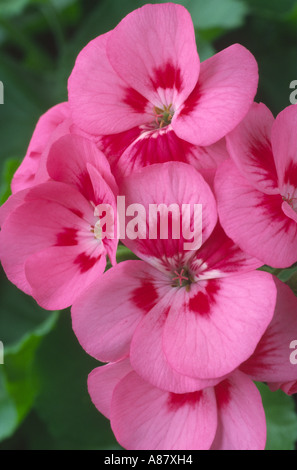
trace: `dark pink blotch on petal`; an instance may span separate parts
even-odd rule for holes
[[[167,62],[166,65],[159,67],[154,69],[153,78],[151,78],[152,84],[157,91],[159,87],[160,88],[164,89],[169,88],[176,88],[177,91],[180,92],[182,88],[182,81],[180,68],[174,66],[171,62]]]
[[[228,405],[231,399],[230,386],[231,388],[231,386],[228,380],[225,380],[217,385],[215,388],[216,399],[217,401],[217,405],[219,409],[224,407]]]
[[[202,96],[201,90],[200,88],[200,84],[199,81],[190,95],[185,102],[179,114],[180,117],[186,116],[191,114],[199,103],[199,101]]]
[[[76,257],[73,263],[79,265],[79,268],[81,273],[85,273],[91,269],[96,263],[100,258],[90,256],[85,253],[82,253]]]
[[[131,108],[138,113],[145,113],[146,107],[149,103],[147,99],[142,95],[134,89],[130,87],[127,87],[125,91],[125,95],[123,99],[123,102],[129,106]],[[130,131],[125,131],[128,132]]]
[[[212,280],[207,283],[205,288],[205,292],[199,290],[196,295],[190,298],[188,306],[189,306],[189,310],[202,316],[209,316],[211,312],[211,308],[215,302],[216,295],[217,295],[220,289],[218,280]]]
[[[192,392],[183,394],[169,393],[167,402],[167,406],[170,411],[175,411],[184,406],[185,405],[189,405],[194,407],[201,399],[203,395],[203,391],[194,391],[196,392]]]
[[[131,299],[135,306],[139,308],[145,312],[143,313],[148,313],[156,304],[159,298],[158,293],[153,283],[149,280],[145,280],[141,282],[141,286],[136,288],[132,293]]]
[[[295,189],[297,186],[297,162],[295,162],[291,160],[288,166],[285,171],[284,176],[284,184],[287,184],[293,186]],[[286,196],[286,194],[282,195],[285,196]]]
[[[71,228],[68,227],[58,234],[57,235],[57,240],[55,246],[74,246],[78,244],[77,235],[77,229]]]
[[[278,181],[276,169],[273,156],[271,140],[271,131],[274,121],[274,117],[268,108],[262,103],[254,103],[244,120],[226,137],[227,145],[230,155],[243,175],[248,179],[251,184],[261,191],[268,194],[278,194]]]

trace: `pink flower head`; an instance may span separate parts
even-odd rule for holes
[[[98,410],[111,420],[111,426],[118,441],[125,449],[144,450],[264,450],[266,442],[266,421],[260,393],[250,378],[240,371],[235,371],[226,379],[215,386],[183,394],[178,394],[158,389],[142,379],[132,368],[127,358],[121,361],[97,368],[89,375],[88,387],[91,398]]]
[[[271,389],[276,390],[283,381],[282,389],[287,393],[294,393],[296,389],[297,373],[296,366],[289,361],[289,346],[297,330],[297,300],[290,288],[276,278],[277,300],[273,318],[250,358],[237,369],[223,379],[203,389],[198,388],[186,393],[175,393],[170,390],[158,388],[147,381],[133,368],[129,359],[124,357],[120,361],[99,367],[91,372],[88,381],[88,387],[91,398],[96,408],[109,419],[116,438],[121,445],[128,449],[173,450],[193,450],[197,449],[226,450],[264,450],[266,440],[266,429],[265,416],[260,395],[252,381],[278,381],[269,384]],[[156,360],[154,356],[148,358],[144,367],[149,367],[149,362]]]
[[[227,138],[227,144],[232,159],[223,163],[216,176],[216,190],[220,220],[225,231],[243,250],[261,260],[265,264],[278,268],[287,268],[297,261],[297,137],[296,133],[297,123],[297,107],[293,105],[288,107],[274,119],[271,113],[264,104],[254,104],[246,118]]]
[[[54,143],[50,149],[47,161],[47,170],[52,180],[22,191],[12,196],[1,209],[0,258],[8,278],[18,287],[35,298],[42,307],[52,310],[65,308],[72,304],[78,295],[104,271],[106,264],[106,254],[114,264],[117,245],[116,232],[113,240],[110,235],[104,238],[104,228],[97,212],[98,205],[107,204],[115,209],[115,196],[117,189],[106,158],[92,142],[80,136],[66,135]],[[116,231],[116,220],[114,224]]]
[[[217,213],[213,194],[199,173],[189,165],[179,162],[169,162],[150,166],[124,180],[120,191],[125,194],[127,205],[139,203],[146,209],[145,214],[138,214],[137,221],[141,236],[134,239],[126,237],[123,241],[141,260],[123,262],[107,272],[75,302],[72,309],[73,327],[78,339],[87,352],[103,362],[115,362],[126,355],[130,355],[132,367],[145,380],[158,387],[177,393],[188,393],[212,385],[236,368],[251,355],[271,320],[275,307],[276,289],[270,274],[254,270],[261,265],[257,260],[245,255],[224,233],[217,223]],[[163,204],[167,206],[174,203],[183,211],[186,205],[202,204],[202,223],[195,228],[202,233],[202,247],[191,250],[184,249],[185,236],[175,240],[168,231],[167,237],[143,238],[144,228],[150,225],[149,204]],[[193,210],[189,219],[191,228],[195,227],[195,217]],[[156,217],[156,227],[161,228],[161,224]],[[176,220],[172,214],[172,228]],[[132,223],[130,219],[126,228]]]
[[[258,71],[256,61],[250,52],[238,44],[233,45],[200,64],[195,41],[195,33],[190,15],[183,6],[171,3],[155,5],[146,5],[132,12],[121,21],[115,29],[93,40],[80,52],[69,80],[69,101],[74,122],[83,130],[95,136],[101,136],[101,146],[110,157],[115,170],[122,175],[151,164],[173,160],[195,162],[198,169],[214,168],[226,155],[222,141],[210,148],[198,148],[215,144],[236,126],[247,113],[256,93],[258,81]]]

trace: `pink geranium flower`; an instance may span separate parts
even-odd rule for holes
[[[149,164],[173,160],[195,162],[198,169],[213,169],[226,155],[223,141],[213,147],[200,149],[218,142],[240,122],[249,110],[257,90],[258,72],[256,61],[250,52],[238,44],[233,45],[200,64],[195,41],[195,33],[190,15],[184,7],[171,3],[155,5],[146,5],[125,17],[115,29],[93,40],[80,52],[69,80],[69,101],[74,122],[83,130],[95,136],[99,136],[102,147],[111,157],[115,171],[123,175]]]
[[[12,196],[1,209],[0,214],[1,225],[0,242],[0,259],[8,278],[18,287],[28,294],[32,295],[42,307],[52,310],[65,308],[72,304],[79,294],[104,271],[106,264],[106,254],[114,264],[117,246],[116,231],[114,239],[102,237],[103,228],[95,208],[100,204],[108,204],[116,210],[115,197],[117,190],[109,165],[105,157],[92,142],[80,136],[66,135],[52,145],[47,160],[47,170],[52,180],[21,191]]]
[[[297,330],[297,300],[290,288],[275,278],[277,289],[277,300],[275,312],[272,321],[257,346],[256,350],[246,362],[214,386],[195,390],[189,393],[178,393],[154,387],[149,381],[145,381],[132,367],[128,358],[97,368],[89,375],[88,387],[91,398],[97,409],[109,419],[116,438],[121,445],[128,449],[175,450],[184,449],[241,450],[264,450],[266,440],[266,430],[265,417],[260,395],[252,380],[261,381],[295,381],[296,388],[297,372],[296,367],[289,362],[289,346]],[[145,368],[155,357],[146,357],[147,362]],[[288,393],[294,393],[295,388],[291,388]]]
[[[124,180],[120,190],[126,197],[127,204],[140,203],[146,210],[151,203],[168,205],[175,203],[182,209],[182,204],[202,204],[202,237],[203,246],[199,250],[188,251],[184,249],[184,238],[176,240],[170,236],[166,239],[124,239],[124,243],[142,260],[124,262],[111,269],[89,288],[73,305],[72,312],[74,330],[83,347],[92,355],[103,362],[114,362],[126,355],[130,355],[132,366],[140,376],[154,385],[178,393],[189,392],[205,386],[205,380],[220,378],[233,370],[250,356],[271,320],[275,305],[276,291],[271,274],[255,271],[261,264],[257,260],[245,255],[224,233],[218,225],[216,229],[217,215],[214,198],[208,186],[198,172],[189,165],[178,162],[170,162],[150,166]],[[149,226],[149,216],[147,210],[143,219],[138,219],[139,227]],[[191,228],[195,224],[192,213]]]
[[[259,391],[249,377],[240,371],[236,371],[216,386],[184,394],[178,394],[158,389],[142,379],[132,368],[127,358],[121,361],[97,368],[89,375],[88,387],[91,398],[98,410],[111,420],[111,426],[118,442],[126,449],[144,450],[264,450],[266,442],[266,426],[265,415]]]
[[[280,113],[275,120],[266,106],[262,104],[254,104],[246,118],[227,138],[228,149],[233,160],[224,162],[217,173],[216,182],[216,190],[220,220],[225,231],[243,250],[260,259],[263,263],[278,268],[287,268],[297,261],[297,138],[296,134],[297,122],[297,106],[290,106]]]

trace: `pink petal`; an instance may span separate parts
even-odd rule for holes
[[[278,268],[290,267],[297,260],[297,225],[295,221],[285,215],[282,209],[283,200],[280,195],[267,195],[255,189],[240,173],[232,162],[226,161],[220,167],[217,172],[215,184],[220,221],[227,234],[244,251],[260,260],[265,264]]]
[[[201,232],[203,242],[207,239],[215,226],[217,217],[215,202],[212,192],[199,173],[189,165],[179,162],[167,162],[169,163],[158,164],[145,168],[141,172],[131,175],[122,182],[121,192],[126,198],[126,207],[133,203],[141,204],[146,212],[139,214],[139,223],[142,239],[138,238],[132,240],[132,234],[128,231],[130,218],[126,217],[126,232],[124,242],[136,255],[159,267],[163,264],[166,270],[173,257],[192,256],[195,251],[186,247],[185,243],[193,242],[193,237],[184,230],[184,237],[181,225],[183,221],[184,229],[188,229],[187,219],[183,214],[183,205],[187,204],[191,211],[191,226],[194,230],[197,242],[200,246]],[[159,230],[160,224],[153,215],[150,205],[166,204],[168,208],[171,204],[175,204],[176,214],[172,216],[174,224],[168,224],[169,228],[168,233],[164,230],[161,237]],[[202,228],[198,212],[194,215],[194,204],[202,205]],[[173,233],[171,225],[178,226],[180,233]],[[164,211],[164,216],[160,217],[163,221],[168,220]],[[149,220],[150,210],[152,215],[150,225]]]
[[[38,186],[26,192],[23,204],[18,206],[6,219],[0,234],[0,258],[4,269],[9,279],[21,289],[28,293],[32,292],[25,275],[24,266],[28,257],[51,246],[57,245],[68,229],[79,232],[89,226],[85,220],[94,220],[90,204],[73,188],[62,183],[49,182]],[[63,243],[74,245],[73,236],[71,240]],[[45,272],[50,278],[51,272],[46,268]]]
[[[108,39],[112,33],[107,33],[98,37],[92,41],[82,50],[78,56],[73,70],[68,83],[69,102],[71,109],[74,122],[81,128],[90,134],[97,135],[118,133],[132,128],[150,121],[151,117],[147,112],[148,101],[119,77],[111,65],[106,53],[106,46]]]
[[[164,276],[155,269],[140,261],[124,261],[108,271],[83,294],[74,304],[72,308],[72,318],[74,331],[83,348],[91,355],[103,362],[114,362],[129,354],[130,343],[136,327],[141,320],[155,305],[163,292]]]
[[[203,450],[209,449],[213,441],[217,425],[217,413],[214,392],[212,388],[187,394],[176,394],[162,391],[148,384],[132,371],[115,387],[111,407],[111,426],[119,443],[126,449],[141,450],[145,449],[154,450],[188,450],[192,449]]]
[[[108,57],[113,67],[120,77],[139,93],[145,97],[155,106],[160,106],[173,104],[175,109],[182,104],[193,89],[197,81],[199,73],[199,58],[197,52],[193,23],[187,10],[182,6],[168,3],[163,5],[146,5],[134,11],[124,18],[109,36],[107,46]]]
[[[89,200],[91,199],[90,195],[93,191],[93,189],[87,169],[87,164],[90,164],[97,169],[101,176],[115,193],[117,192],[116,184],[112,175],[109,164],[106,158],[93,142],[83,137],[69,134],[60,138],[52,145],[48,155],[47,164],[48,173],[52,179],[70,184],[77,187],[82,194]]]
[[[163,329],[170,310],[171,304],[175,304],[174,292],[168,292],[158,303],[140,322],[133,336],[130,351],[130,358],[133,369],[145,380],[151,384],[161,389],[176,393],[185,393],[197,391],[217,384],[220,380],[203,380],[187,376],[179,373],[168,363],[162,347],[163,341]]]
[[[10,214],[14,210],[23,203],[28,192],[28,189],[23,189],[25,190],[21,190],[14,194],[10,196],[7,200],[0,208],[0,226],[1,228],[3,224],[6,219]]]
[[[107,158],[113,170],[114,175],[115,173],[115,168],[119,159],[126,149],[142,134],[143,130],[143,126],[139,126],[119,133],[107,135],[99,136],[97,143],[98,148],[102,150],[102,151]]]
[[[191,285],[191,289],[188,294],[184,289],[177,292],[174,305],[171,309],[165,324],[163,338],[163,346],[168,362],[180,373],[195,377],[206,379],[224,376],[232,371],[251,356],[272,318],[275,306],[276,290],[271,274],[256,271],[249,273],[236,275],[226,278],[203,281]]]
[[[274,117],[267,107],[263,104],[254,103],[245,119],[237,126],[235,130],[228,135],[226,139],[229,152],[242,174],[248,179],[251,184],[261,191],[268,194],[279,194],[277,175],[272,151],[271,140],[271,129],[274,122]]]
[[[172,123],[173,128],[179,137],[196,145],[203,146],[210,145],[224,137],[237,126],[247,113],[256,94],[258,82],[258,68],[254,57],[249,51],[239,44],[235,44],[218,53],[201,64],[200,76],[197,85],[178,113],[174,117]]]
[[[103,273],[106,265],[105,251],[103,247],[91,250],[91,252],[85,251],[79,246],[59,246],[48,248],[33,255],[28,258],[25,264],[25,273],[32,289],[32,295],[39,304],[44,308],[50,310],[61,310],[68,307]]]
[[[177,137],[177,136],[170,125],[162,129],[147,131],[142,131],[138,137],[128,146],[118,160],[114,163],[114,170],[118,177],[126,176],[147,166],[157,163],[161,163],[171,161],[180,161],[192,164],[198,171],[211,170],[215,170],[220,163],[229,157],[222,141],[209,147],[201,147],[195,146]],[[118,137],[114,136],[115,140]]]
[[[272,145],[279,181],[279,187],[283,196],[292,195],[292,190],[296,190],[297,182],[297,139],[296,135],[297,117],[297,109],[293,104],[283,110],[277,117],[272,129]]]
[[[277,301],[274,316],[268,328],[257,347],[253,355],[241,366],[241,370],[252,377],[254,380],[264,382],[284,382],[297,381],[297,366],[291,363],[290,358],[293,351],[290,347],[291,343],[297,339],[297,299],[291,289],[285,284],[276,278],[274,278],[277,288]]]
[[[95,406],[103,415],[110,419],[111,406],[111,402],[114,389],[119,382],[129,373],[132,371],[129,359],[125,359],[116,363],[112,363],[96,368],[89,374],[88,381],[88,391]]]
[[[248,255],[239,248],[225,233],[219,222],[210,237],[196,254],[191,263],[191,271],[195,273],[200,279],[220,278],[240,273],[250,272],[262,266],[262,263],[258,260]]]
[[[52,134],[61,123],[69,117],[70,112],[68,103],[60,103],[47,111],[46,113],[41,116],[36,126],[25,157],[22,163],[15,174],[11,184],[12,194],[24,189],[31,187],[34,183],[35,178],[40,162],[41,155],[44,150],[45,149]]]
[[[218,410],[218,427],[216,437],[212,446],[212,450],[264,450],[266,443],[266,425],[265,414],[260,393],[252,381],[244,374],[237,371],[231,375],[228,379],[220,384],[215,388]]]
[[[286,201],[284,201],[282,205],[282,210],[285,215],[289,218],[291,219],[297,223],[297,213],[290,204]]]
[[[116,254],[118,243],[117,210],[117,206],[115,198],[115,195],[95,167],[91,164],[87,164],[87,170],[92,186],[92,190],[94,197],[93,201],[96,207],[94,213],[95,214],[99,206],[102,206],[103,212],[103,217],[105,217],[106,223],[105,222],[106,227],[104,231],[102,241],[112,265],[116,265]],[[114,182],[114,189],[117,190],[116,187]],[[101,219],[101,214],[99,214]]]

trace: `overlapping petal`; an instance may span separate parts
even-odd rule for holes
[[[156,106],[173,104],[174,108],[178,108],[191,92],[196,84],[199,73],[199,59],[196,46],[194,27],[189,13],[183,6],[170,3],[156,5],[146,5],[132,12],[121,21],[109,36],[107,44],[107,51],[108,57],[115,71],[127,84]]]
[[[151,121],[152,106],[150,106],[150,111],[147,111],[148,102],[146,98],[139,93],[123,80],[119,76],[112,67],[107,56],[106,48],[108,39],[112,33],[106,33],[93,40],[82,50],[78,56],[73,70],[68,82],[68,94],[72,117],[75,123],[86,132],[93,135],[112,134],[128,130],[143,123]]]
[[[195,377],[206,379],[223,376],[231,372],[236,368],[252,354],[270,322],[275,308],[276,289],[271,276],[267,273],[254,271],[249,273],[218,279],[213,279],[192,284],[189,295],[182,290],[177,293],[174,304],[171,309],[164,327],[163,338],[163,348],[169,364],[180,373]]]
[[[74,331],[84,349],[91,355],[104,362],[117,361],[129,353],[131,340],[137,326],[141,320],[168,291],[167,278],[154,268],[141,261],[124,261],[108,271],[83,294],[74,304],[72,308],[72,319]]]
[[[238,125],[240,121],[244,118],[253,102],[257,90],[258,80],[258,67],[254,57],[249,51],[239,44],[234,44],[201,63],[199,79],[194,90],[179,111],[172,120],[173,129],[179,137],[196,145],[203,146],[211,145],[225,136]]]
[[[12,193],[14,193],[32,186],[36,178],[36,174],[40,164],[41,155],[47,146],[52,134],[59,125],[67,119],[69,118],[70,112],[68,103],[60,103],[47,111],[44,115],[41,116],[36,126],[25,157],[22,163],[14,175],[11,185]]]
[[[254,380],[264,382],[279,382],[281,383],[297,381],[297,366],[291,362],[290,357],[293,352],[290,348],[291,344],[297,339],[297,299],[291,289],[285,284],[276,278],[274,278],[277,288],[277,301],[274,316],[269,326],[260,341],[253,355],[241,366],[241,370],[252,377]]]
[[[248,376],[238,371],[236,371],[225,381],[220,384],[215,388],[218,410],[218,426],[216,436],[212,446],[213,450],[264,450],[266,443],[266,421],[260,393],[255,385]]]
[[[271,138],[271,134],[274,118],[269,109],[263,104],[254,103],[245,119],[226,137],[228,150],[232,158],[242,173],[249,181],[253,185],[261,191],[267,194],[279,194],[278,184],[278,180],[272,151]]]
[[[188,394],[176,394],[162,391],[150,385],[141,379],[135,372],[131,372],[119,382],[114,391],[111,406],[111,422],[112,428],[119,443],[127,449],[176,450],[186,450],[190,449],[207,450],[212,444],[216,430],[217,422],[217,414],[214,390],[210,388],[205,390]]]
[[[287,217],[282,207],[283,201],[281,195],[267,195],[253,187],[247,179],[243,177],[232,161],[226,161],[219,167],[216,177],[215,184],[220,222],[227,234],[242,250],[259,259],[265,264],[278,268],[290,267],[297,259],[297,225],[294,219]]]
[[[278,176],[280,193],[285,197],[289,196],[293,197],[292,191],[297,194],[297,139],[296,135],[297,117],[297,109],[293,104],[284,109],[277,117],[273,126],[271,138],[274,158]]]
[[[211,190],[199,173],[188,164],[177,162],[162,163],[145,168],[139,173],[131,175],[123,181],[120,190],[121,194],[125,195],[126,206],[134,204],[135,212],[131,214],[133,226],[127,216],[124,244],[141,258],[159,267],[163,264],[165,270],[173,259],[175,263],[184,256],[191,257],[194,253],[210,235],[217,221],[216,204]],[[138,238],[132,239],[135,214],[138,219]],[[189,250],[185,244],[192,244]],[[155,209],[163,205],[159,212]],[[145,210],[140,210],[139,204]],[[163,229],[160,220],[164,222]],[[166,228],[166,219],[169,223]],[[187,208],[188,218],[186,214]]]

